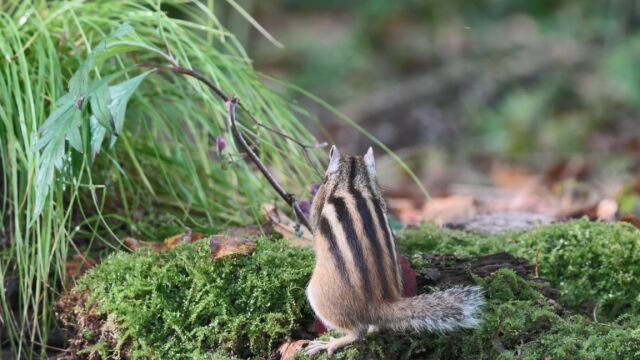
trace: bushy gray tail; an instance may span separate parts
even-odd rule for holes
[[[468,328],[476,327],[479,323],[479,311],[484,303],[484,297],[480,287],[475,286],[471,287],[454,287],[443,291],[406,298],[388,305],[383,311],[382,316],[384,320],[381,326],[400,331],[425,331],[448,331],[459,327]]]

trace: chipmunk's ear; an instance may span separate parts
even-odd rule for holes
[[[375,162],[372,147],[369,147],[368,150],[364,156],[363,159],[368,171],[371,176],[375,176]]]
[[[334,173],[338,170],[341,156],[336,146],[334,144],[331,148],[329,153],[330,159],[329,165],[327,171],[329,173]]]

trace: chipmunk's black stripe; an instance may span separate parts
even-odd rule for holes
[[[342,226],[345,235],[346,241],[352,253],[357,270],[359,274],[362,274],[362,278],[364,290],[364,294],[370,293],[371,287],[369,276],[368,267],[364,257],[362,248],[357,236],[353,220],[348,208],[343,198],[339,197],[333,197],[330,201],[334,206],[338,221]]]
[[[362,221],[363,228],[365,229],[366,235],[374,254],[374,260],[383,294],[383,299],[391,299],[391,293],[392,279],[389,279],[386,269],[385,262],[386,260],[383,256],[381,245],[382,245],[382,240],[377,234],[374,220],[366,201],[360,192],[354,189],[352,193],[356,201],[357,209]]]
[[[322,216],[320,221],[319,228],[320,232],[323,236],[328,241],[329,245],[329,250],[332,256],[340,274],[343,279],[346,283],[349,283],[349,279],[345,261],[339,249],[336,239],[335,235],[330,224],[328,220],[325,216]]]
[[[392,258],[392,263],[396,269],[398,265],[397,258],[394,258],[395,250],[395,246],[392,239],[386,218],[384,215],[381,204],[378,202],[383,200],[377,200],[377,199],[373,201],[374,209],[375,210],[379,225],[384,236],[385,244],[388,252],[388,256]],[[399,280],[397,271],[393,271],[393,276],[397,284]],[[369,191],[373,194],[373,191],[370,183],[368,181],[367,186]]]
[[[388,277],[385,264],[386,259],[383,256],[381,245],[381,240],[377,234],[374,221],[366,200],[362,194],[355,186],[356,168],[357,164],[354,157],[351,159],[350,166],[349,192],[354,197],[358,214],[359,215],[369,243],[373,251],[375,265],[379,280],[379,285],[381,286],[383,299],[391,299],[391,291],[390,287],[393,284]],[[371,195],[374,192],[370,191]]]
[[[356,159],[352,157],[350,160],[349,173],[349,189],[354,189],[355,187],[355,180],[357,173],[357,168]]]

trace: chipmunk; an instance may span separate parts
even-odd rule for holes
[[[313,245],[316,259],[315,266],[307,291],[308,300],[317,317],[329,328],[343,332],[345,336],[327,341],[313,341],[305,348],[305,354],[314,355],[326,349],[329,357],[338,349],[363,338],[370,332],[382,329],[422,331],[445,331],[460,327],[467,328],[478,326],[477,312],[484,302],[481,289],[477,287],[455,287],[443,291],[406,298],[402,297],[402,283],[397,251],[386,213],[386,206],[377,182],[373,152],[370,147],[364,156],[342,156],[334,145],[330,151],[330,160],[323,183],[316,194],[312,204]]]

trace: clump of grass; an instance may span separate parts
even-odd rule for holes
[[[95,1],[57,2],[10,0],[0,4],[0,214],[0,231],[10,243],[0,251],[0,283],[4,286],[9,274],[16,274],[20,300],[11,302],[0,290],[0,324],[9,333],[0,340],[0,347],[10,346],[17,357],[30,357],[35,353],[44,353],[51,322],[50,302],[61,292],[66,274],[65,264],[71,252],[81,251],[71,239],[90,244],[98,242],[109,248],[118,248],[117,230],[134,231],[140,211],[144,215],[169,208],[182,225],[218,227],[249,222],[260,215],[260,203],[274,199],[268,185],[254,174],[233,149],[227,149],[222,159],[216,156],[216,136],[227,136],[225,106],[199,83],[168,73],[148,73],[144,79],[136,78],[149,69],[137,67],[144,63],[166,65],[169,55],[182,66],[197,68],[224,90],[240,98],[244,106],[264,124],[311,145],[314,140],[301,121],[307,115],[261,83],[240,43],[218,22],[213,2],[171,0],[163,1]],[[306,192],[319,157],[313,150],[306,158],[297,145],[240,117],[240,126],[270,168],[286,175],[284,185],[293,192]],[[118,83],[133,91],[129,96],[118,95]],[[141,79],[134,89],[128,80]]]
[[[460,231],[441,229],[433,225],[426,225],[419,229],[406,231],[398,239],[399,245],[405,252],[452,253],[464,255],[474,255],[505,251],[526,258],[533,264],[539,251],[538,261],[540,276],[549,279],[552,285],[561,291],[563,305],[571,309],[591,313],[595,312],[598,318],[611,320],[626,313],[640,314],[640,266],[640,231],[631,225],[624,223],[608,224],[600,222],[592,222],[584,219],[547,226],[542,226],[526,232],[518,233],[509,233],[492,236],[466,233]]]
[[[231,256],[212,261],[206,240],[183,245],[169,251],[158,253],[140,251],[133,254],[118,253],[84,276],[74,293],[88,292],[89,296],[84,303],[85,309],[94,309],[100,315],[117,325],[109,337],[94,335],[88,339],[84,330],[80,329],[86,351],[96,351],[108,343],[107,355],[125,351],[131,358],[177,358],[189,354],[199,357],[213,352],[246,358],[268,354],[288,336],[300,330],[311,317],[305,296],[305,288],[313,267],[313,257],[310,250],[294,249],[286,246],[283,241],[271,241],[260,238],[257,242],[258,246],[252,256]]]

